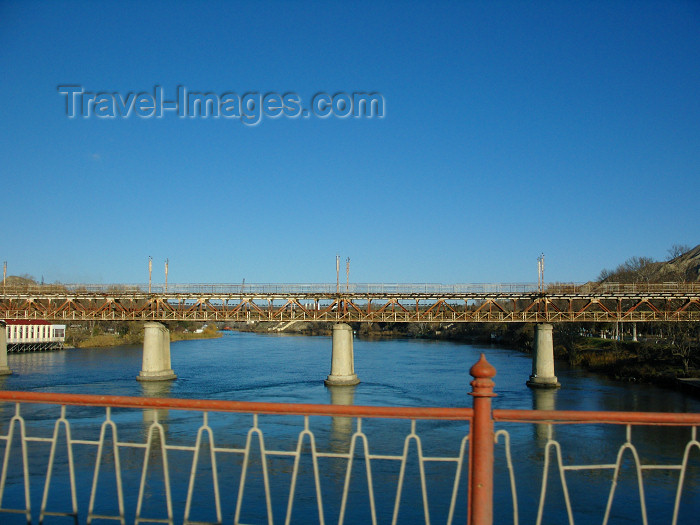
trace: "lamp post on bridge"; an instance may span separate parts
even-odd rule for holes
[[[148,266],[149,272],[148,291],[149,295],[151,294],[151,290],[152,270],[152,258],[153,257],[149,256],[149,261]]]

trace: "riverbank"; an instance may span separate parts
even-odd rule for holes
[[[566,359],[572,366],[603,374],[616,380],[628,382],[653,383],[658,385],[676,387],[680,385],[682,380],[694,380],[700,376],[700,371],[690,362],[686,368],[682,359],[670,344],[664,341],[644,342],[620,341],[590,337],[577,337],[573,342],[573,347],[560,349],[563,353],[562,357]]]
[[[66,347],[71,348],[96,348],[136,344],[143,344],[143,330],[123,334],[113,333],[98,333],[81,337],[73,337],[72,342],[67,344]],[[170,337],[171,342],[186,340],[210,339],[222,337],[222,333],[213,326],[201,331],[183,331],[170,330]]]

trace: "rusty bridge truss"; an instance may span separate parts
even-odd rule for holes
[[[81,284],[4,287],[0,302],[0,319],[41,319],[55,321],[145,321],[312,322],[399,322],[422,323],[509,322],[657,322],[700,321],[700,283],[624,284],[609,283],[563,284],[499,284],[435,284],[254,284],[236,285],[214,284],[136,285],[95,285]]]

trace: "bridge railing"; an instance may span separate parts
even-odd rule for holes
[[[37,295],[62,294],[98,294],[105,295],[134,294],[141,295],[150,293],[156,295],[232,295],[241,296],[264,295],[314,295],[333,296],[338,294],[363,295],[420,295],[441,296],[475,294],[533,294],[543,292],[547,294],[594,294],[598,295],[613,294],[665,293],[674,294],[700,294],[700,283],[684,283],[669,282],[665,283],[546,283],[542,289],[535,283],[471,283],[451,284],[429,283],[352,283],[348,284],[324,283],[269,283],[223,284],[192,283],[184,284],[151,284],[150,289],[148,284],[95,284],[83,283],[7,286],[0,289],[6,295],[33,294]]]
[[[695,517],[699,496],[694,489],[700,470],[698,463],[700,414],[515,410],[491,409],[495,371],[483,358],[471,369],[473,408],[374,407],[145,398],[0,391],[0,419],[0,440],[5,444],[0,486],[0,513],[22,513],[28,523],[50,516],[68,516],[79,522],[107,519],[120,522],[203,523],[280,521],[305,523],[310,521],[347,523],[455,522],[481,525],[519,521],[532,513],[534,522],[594,522],[590,515],[597,515],[604,524],[614,517],[648,523],[650,491],[654,502],[666,505],[664,522],[676,524]],[[688,430],[673,457],[651,462],[632,437],[648,426],[669,431],[679,428]],[[554,430],[572,426],[575,436],[583,425],[622,428],[619,442],[606,433],[602,452],[591,439],[567,441]],[[544,448],[540,474],[530,469],[523,474],[523,459],[541,455],[514,425],[530,425]],[[634,505],[614,505],[620,494],[626,456],[632,459],[633,485],[639,492]],[[588,448],[599,456],[595,462],[575,461],[575,452]],[[662,472],[663,497],[649,475]],[[605,490],[592,499],[594,485],[602,485]],[[575,482],[580,473],[588,474],[582,485]],[[562,500],[552,509],[552,499],[557,496]]]
[[[339,286],[335,283],[257,283],[235,284],[204,283],[168,284],[167,289],[164,284],[136,284],[104,284],[70,283],[64,284],[10,286],[5,288],[6,293],[63,293],[67,292],[108,294],[129,293],[143,294],[148,293],[161,295],[196,294],[250,295],[287,294],[318,294],[322,295],[351,294],[436,294],[537,292],[537,284],[527,283],[488,283],[466,284],[414,283],[343,283]]]

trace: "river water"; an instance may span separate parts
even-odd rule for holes
[[[253,401],[403,406],[471,406],[469,369],[483,352],[497,371],[493,408],[700,412],[700,400],[672,390],[646,385],[620,383],[557,363],[557,374],[563,388],[555,391],[531,390],[524,384],[532,369],[529,356],[511,349],[421,340],[355,340],[355,369],[362,383],[354,387],[327,388],[322,384],[330,369],[331,338],[231,332],[218,339],[176,342],[171,345],[172,365],[179,379],[161,383],[137,383],[142,355],[140,346],[67,350],[47,353],[11,354],[8,361],[14,375],[0,379],[0,387],[9,390]],[[501,424],[496,427],[509,432],[515,475],[520,523],[535,523],[543,477],[548,486],[542,523],[566,523],[567,517],[554,446],[547,447],[549,432],[561,447],[562,465],[614,464],[626,438],[625,427],[609,425],[563,425]],[[642,464],[679,465],[691,434],[688,428],[633,427],[630,447],[622,455],[620,477],[611,508],[611,523],[642,523],[634,458],[636,452]],[[193,446],[202,420],[202,414],[174,411],[113,410],[119,425],[119,442],[144,442],[154,418],[162,422],[167,445]],[[604,516],[613,470],[567,470],[565,477],[575,523],[600,523]],[[649,523],[670,523],[678,480],[677,469],[646,469],[641,476]],[[417,422],[423,454],[431,456],[456,456],[468,426],[459,422]],[[426,463],[427,493],[431,523],[446,523],[455,472],[454,462]],[[410,441],[398,523],[424,523],[424,514],[415,439]],[[399,474],[399,461],[371,461],[378,523],[391,523]],[[362,420],[362,429],[369,437],[370,454],[401,455],[411,422]],[[318,451],[347,453],[357,422],[344,418],[309,418]],[[232,523],[242,471],[242,453],[216,453],[224,523]],[[327,457],[319,463],[325,521],[337,523],[346,461]],[[267,450],[294,450],[303,425],[302,417],[259,416]],[[316,523],[318,514],[310,454],[303,454],[293,510],[293,523]],[[253,452],[241,512],[242,523],[266,523],[262,467]],[[293,458],[275,457],[270,460],[271,507],[275,522],[285,521]],[[182,522],[192,459],[191,451],[168,451],[175,523]],[[246,415],[212,415],[208,422],[214,430],[217,447],[243,448],[253,417]],[[513,508],[502,436],[496,448],[495,523],[512,522]],[[345,523],[370,523],[363,456],[354,465]],[[694,448],[682,498],[679,523],[696,523],[700,505],[700,449]],[[79,520],[84,523],[96,456],[96,447],[75,445]],[[144,449],[127,449],[122,454],[127,522],[133,522]],[[97,440],[105,410],[69,408],[67,413],[74,439]],[[30,470],[40,473],[32,481],[32,517],[37,521],[49,453],[47,442],[29,443]],[[28,435],[50,437],[59,412],[56,407],[23,405]],[[19,449],[14,442],[2,508],[22,508],[24,499]],[[49,493],[49,510],[68,510],[70,500],[63,453],[58,448],[55,478]],[[211,482],[196,483],[190,519],[215,521]],[[149,472],[141,515],[164,514],[164,483]],[[460,480],[454,523],[465,523],[465,479]],[[14,406],[0,405],[0,432],[7,434]],[[106,501],[95,505],[103,513],[117,512],[112,491],[106,488]],[[25,523],[22,515],[0,514],[0,523]],[[197,475],[211,480],[211,465],[202,460]],[[547,476],[542,475],[545,451],[551,460]],[[161,456],[151,453],[153,470],[163,462]],[[100,487],[115,483],[100,473]],[[253,438],[252,447],[259,454],[259,442]],[[67,518],[52,518],[62,524]]]

